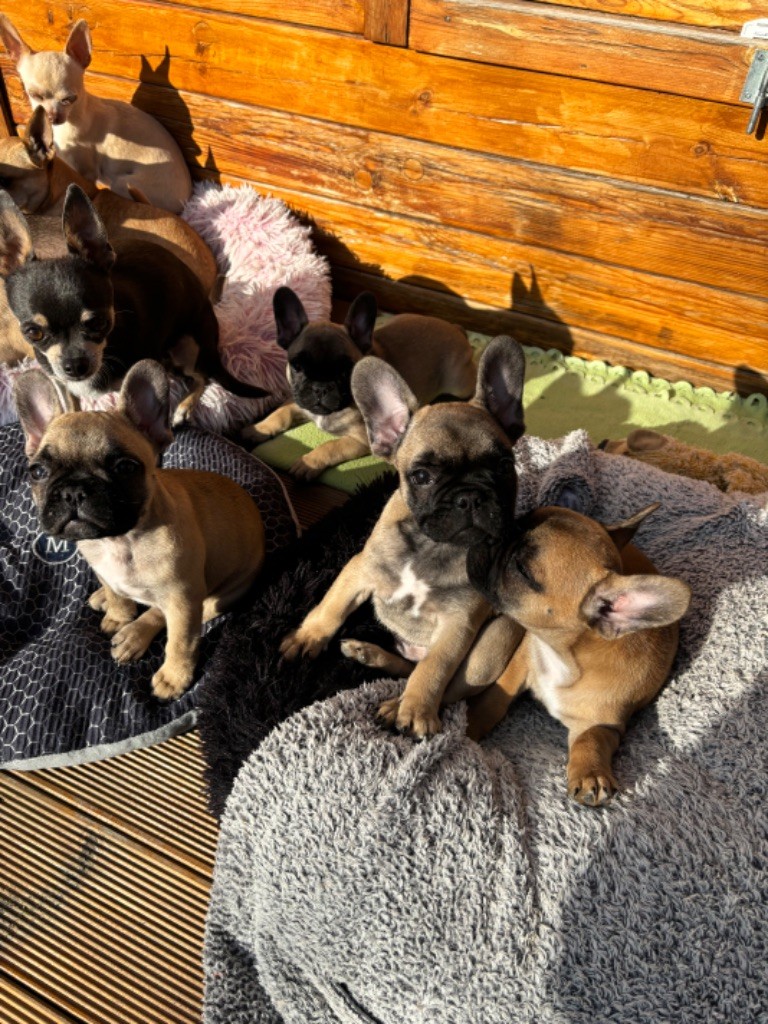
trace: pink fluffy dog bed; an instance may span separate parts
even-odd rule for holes
[[[220,349],[223,363],[239,379],[268,389],[274,397],[251,401],[231,395],[215,382],[207,386],[193,416],[195,425],[219,432],[233,430],[257,419],[287,395],[284,351],[276,344],[272,300],[274,290],[285,284],[297,292],[311,318],[327,318],[330,310],[330,280],[327,262],[313,251],[309,228],[301,225],[282,200],[261,196],[249,186],[237,187],[198,183],[181,216],[207,241],[226,280],[220,300],[215,307],[220,329]],[[0,426],[17,420],[12,398],[12,379],[35,362],[29,361],[15,368],[0,367]],[[106,408],[115,404],[114,393],[84,404],[84,408]],[[173,381],[173,399],[179,402],[184,393],[181,383]]]

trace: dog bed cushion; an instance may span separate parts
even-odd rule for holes
[[[331,289],[328,262],[314,251],[308,226],[301,224],[282,200],[262,196],[249,186],[217,186],[210,182],[197,184],[181,215],[199,233],[213,252],[220,273],[225,279],[222,295],[215,306],[220,332],[219,347],[223,363],[239,379],[265,388],[273,396],[255,400],[236,397],[214,381],[207,384],[191,420],[197,426],[220,432],[232,431],[261,418],[287,395],[285,351],[276,344],[276,329],[272,307],[272,295],[279,286],[287,285],[295,290],[313,319],[329,316]],[[37,364],[29,359],[18,367],[10,368],[0,365],[0,425],[17,421],[12,398],[12,384],[19,372]],[[110,408],[116,403],[116,394],[107,394],[94,402],[83,402],[83,408]],[[172,381],[172,401],[175,407],[185,393],[180,381]]]
[[[278,1021],[249,1001],[262,983],[286,1024],[399,1024],[403,1021],[448,1024],[589,1024],[595,1022],[746,1024],[761,1019],[768,1001],[765,870],[768,863],[768,757],[764,734],[768,695],[766,684],[768,513],[750,500],[722,494],[710,486],[592,450],[585,433],[557,442],[524,437],[519,444],[520,510],[565,499],[604,521],[618,520],[659,499],[663,506],[642,525],[637,541],[663,571],[687,580],[694,594],[671,679],[654,704],[637,716],[619,750],[615,769],[624,791],[600,811],[575,805],[566,795],[566,732],[533,701],[524,697],[480,746],[466,739],[464,704],[445,710],[443,733],[423,743],[381,729],[374,720],[375,707],[404,684],[384,679],[338,693],[295,714],[268,735],[240,771],[223,813],[205,948],[207,1024]],[[338,658],[339,687],[351,668]],[[271,685],[279,693],[283,678],[277,666]]]
[[[160,634],[142,660],[121,667],[110,658],[110,641],[99,629],[100,616],[85,604],[99,584],[74,544],[53,540],[40,532],[27,476],[22,433],[18,424],[0,428],[0,765],[7,768],[36,768],[94,760],[163,739],[194,725],[198,682],[180,700],[162,704],[150,694],[150,678],[163,659],[165,633]],[[231,477],[247,489],[258,504],[264,520],[267,552],[273,552],[296,537],[296,526],[292,508],[275,473],[237,446],[215,435],[194,429],[180,432],[163,457],[163,465],[176,468],[205,468]],[[221,618],[207,625],[197,672],[202,676],[221,625]]]
[[[640,426],[657,429],[688,443],[704,447],[717,453],[739,452],[768,464],[768,397],[758,394],[743,398],[731,392],[718,393],[707,387],[696,388],[685,382],[672,383],[644,372],[568,356],[554,350],[526,347],[526,381],[524,399],[528,432],[546,438],[556,438],[578,427],[586,429],[596,444],[605,438],[621,438]],[[287,470],[297,458],[332,437],[312,424],[304,424],[256,447],[255,454],[277,469]],[[371,455],[326,470],[320,481],[349,493],[390,469],[387,463]],[[468,331],[473,348],[478,352],[491,340],[485,335]]]

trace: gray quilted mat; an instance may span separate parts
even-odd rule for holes
[[[197,690],[226,615],[208,624],[201,646],[197,680],[180,700],[165,704],[152,697],[149,679],[162,661],[165,635],[158,637],[144,658],[133,664],[118,666],[110,657],[109,639],[99,631],[99,615],[86,606],[87,598],[99,584],[73,544],[51,540],[40,532],[28,482],[22,432],[18,424],[0,428],[0,766],[7,768],[38,768],[95,760],[164,739],[194,725]],[[267,553],[273,552],[296,537],[294,513],[279,481],[271,469],[238,447],[216,435],[197,430],[185,430],[178,435],[163,457],[163,466],[206,469],[224,474],[239,482],[257,501],[265,523]]]

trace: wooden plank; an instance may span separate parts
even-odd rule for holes
[[[322,198],[271,190],[309,216],[317,228],[317,246],[336,266],[377,272],[384,277],[416,283],[486,306],[509,308],[512,304],[520,312],[662,349],[726,364],[746,363],[761,371],[768,369],[768,353],[764,341],[768,328],[768,301],[618,267],[603,265],[550,251],[371,210],[362,219],[358,208]]]
[[[611,263],[760,296],[768,292],[765,240],[768,235],[768,211],[626,185],[516,161],[253,107],[246,107],[185,93],[181,96],[197,128],[187,154],[204,153],[220,173],[252,180],[267,188],[293,189],[400,214]],[[166,107],[167,90],[155,89],[143,97],[174,133],[174,99]]]
[[[745,107],[701,100],[429,55],[391,47],[379,47],[361,38],[219,14],[205,22],[205,39],[200,38],[198,13],[175,9],[172,53],[167,68],[171,87],[249,104],[257,94],[262,106],[346,124],[599,175],[761,206],[768,206],[768,183],[764,171],[764,147],[744,130]],[[130,39],[131,48],[100,48],[97,36],[94,70],[137,81],[143,53],[152,66],[165,59],[163,33],[157,31],[155,9],[144,0],[122,5],[96,0],[87,8],[106,40]],[[4,9],[34,44],[40,34],[40,6],[13,1]],[[51,19],[48,38],[64,39],[72,5],[56,0],[44,6]],[[94,77],[91,85],[97,93],[101,83]]]
[[[200,9],[203,17],[217,12],[337,30],[343,32],[361,34],[364,28],[365,12],[365,0],[162,0],[168,6],[190,7]],[[81,16],[88,17],[90,24],[90,8]]]
[[[403,47],[408,45],[409,0],[366,0],[365,7],[364,36],[369,40],[384,44]]]
[[[737,103],[756,47],[755,43],[721,31],[691,29],[629,17],[607,17],[547,4],[533,4],[528,0],[412,0],[409,45],[424,52],[534,70],[626,86],[632,86],[703,99]]]
[[[744,22],[765,15],[765,6],[757,0],[632,0],[631,4],[624,0],[557,0],[558,5],[570,8],[585,9],[611,15],[621,15],[629,13],[637,17],[738,31]]]
[[[47,1005],[31,994],[18,987],[0,973],[0,1020],[5,1024],[82,1024],[82,1018],[76,1018],[70,1015],[63,1015],[55,1009]]]
[[[209,882],[176,867],[170,875],[164,859],[26,785],[23,778],[0,774],[4,827],[4,852],[1,881],[5,916],[0,972],[79,1021],[103,1024],[187,1024],[199,1018],[202,985],[200,953]]]

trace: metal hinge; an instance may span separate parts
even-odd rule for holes
[[[761,112],[768,103],[768,49],[758,49],[754,55],[740,97],[741,102],[753,103],[753,110],[746,130],[747,134],[751,134],[757,126]],[[768,18],[761,18],[748,22],[742,27],[741,36],[745,38],[768,40]]]

